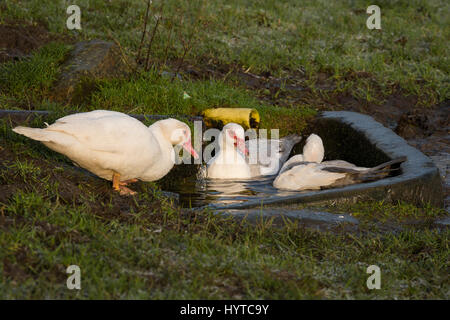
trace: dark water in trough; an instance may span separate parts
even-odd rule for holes
[[[179,199],[180,203],[183,207],[201,207],[209,204],[224,205],[243,203],[252,200],[263,200],[267,197],[292,195],[302,193],[297,191],[284,191],[274,188],[272,184],[276,176],[270,176],[244,180],[234,180],[208,179],[201,177],[192,176],[179,180],[170,187],[168,191],[178,193],[180,197]]]
[[[266,176],[243,180],[223,179],[210,179],[204,178],[205,167],[203,165],[197,174],[198,175],[194,175],[178,179],[164,190],[177,193],[179,196],[179,202],[182,207],[189,208],[194,208],[201,207],[212,204],[219,207],[237,204],[242,204],[251,201],[256,201],[262,205],[269,199],[274,200],[281,199],[287,196],[296,196],[322,192],[318,190],[291,191],[276,189],[273,185],[273,181],[276,176]],[[399,172],[393,171],[389,177],[398,175]],[[355,185],[363,188],[366,183]]]

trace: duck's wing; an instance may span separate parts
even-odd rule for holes
[[[292,164],[292,167],[284,171],[278,175],[274,182],[274,186],[281,189],[294,190],[300,191],[305,190],[315,190],[328,185],[332,184],[337,180],[343,178],[346,174],[329,172],[321,170],[317,163],[307,162]]]
[[[280,174],[291,169],[296,166],[303,165],[305,165],[309,163],[317,163],[315,162],[304,161],[304,158],[302,154],[298,154],[293,156],[287,161],[284,163],[282,169],[280,170]],[[369,168],[357,167],[355,165],[346,161],[340,160],[333,160],[329,161],[325,161],[321,163],[318,167],[321,168],[333,167],[346,168],[357,168],[357,170],[361,170]]]
[[[57,121],[43,130],[50,132],[57,132],[61,134],[68,135],[74,138],[85,147],[95,151],[116,153],[120,152],[134,144],[139,144],[139,139],[146,139],[150,134],[148,128],[139,121],[133,118],[120,113],[112,114],[108,112],[102,115],[99,113],[94,117],[88,117],[73,115],[62,118]]]
[[[372,168],[358,167],[353,165],[353,167],[337,166],[332,166],[322,165],[321,169],[327,172],[339,173],[343,173],[346,175],[342,178],[337,180],[332,184],[327,187],[336,187],[365,182],[375,181],[387,177],[394,171],[399,169],[399,164],[406,161],[406,157],[400,157],[381,164],[377,166]]]
[[[286,166],[283,170],[277,177],[274,182],[274,186],[281,189],[297,190],[320,189],[334,188],[359,183],[373,181],[386,177],[394,170],[399,170],[398,165],[407,160],[405,156],[389,161],[372,168],[368,168],[358,167],[347,162],[338,160],[320,164],[316,163],[300,162],[293,162]],[[340,164],[340,166],[332,166],[329,164]]]
[[[322,165],[330,167],[344,167],[353,168],[357,167],[356,165],[346,161],[342,160],[328,160],[330,161],[325,161],[321,162]],[[361,166],[360,168],[362,168]]]
[[[303,156],[302,154],[298,154],[293,156],[288,160],[284,163],[280,171],[280,173],[291,169],[295,166],[308,163],[309,162],[304,161]]]

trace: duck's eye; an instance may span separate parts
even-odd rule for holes
[[[183,130],[183,133],[186,137],[187,134],[187,130]]]

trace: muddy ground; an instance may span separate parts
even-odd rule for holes
[[[88,205],[97,215],[108,217],[122,217],[126,219],[130,218],[129,211],[135,209],[138,204],[132,197],[123,197],[113,190],[110,182],[98,178],[83,169],[76,168],[68,163],[60,162],[55,163],[45,159],[38,159],[16,150],[9,144],[2,141],[0,144],[0,202],[7,203],[10,198],[19,191],[30,192],[37,192],[41,194],[52,194],[53,201],[57,199],[64,204]],[[17,166],[17,162],[27,164],[40,170],[28,170],[25,172]],[[158,201],[152,198],[146,204],[155,209],[161,208]],[[100,203],[113,203],[111,211],[107,213],[102,211],[106,209]],[[136,183],[133,188],[138,191],[145,187],[143,183]],[[95,194],[97,198],[95,200],[90,198],[85,194]],[[53,185],[57,186],[57,190],[49,190]]]
[[[75,40],[68,36],[49,33],[44,24],[31,24],[16,22],[12,23],[0,24],[0,63],[2,63],[13,60],[19,60],[28,57],[30,53],[48,43],[54,41],[58,41],[66,43],[71,43]]]

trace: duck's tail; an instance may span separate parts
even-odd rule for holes
[[[397,158],[387,162],[381,164],[377,166],[370,169],[368,170],[371,171],[376,172],[376,171],[388,169],[392,171],[392,170],[396,170],[400,167],[392,168],[392,165],[397,164],[399,164],[405,162],[407,159],[406,155],[401,157]]]
[[[336,173],[346,173],[345,177],[336,181],[332,186],[334,187],[357,183],[373,181],[381,179],[386,177],[394,171],[399,169],[401,167],[393,165],[404,163],[407,159],[405,156],[403,156],[381,164],[372,168],[362,169],[351,168],[341,167],[329,167],[323,168],[323,170]]]
[[[34,140],[40,141],[43,142],[49,142],[50,138],[47,131],[45,129],[35,128],[25,127],[19,126],[12,129],[12,130],[17,133],[25,136]]]

